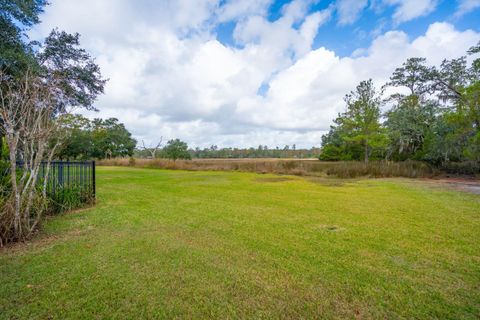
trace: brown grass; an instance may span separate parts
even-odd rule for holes
[[[149,159],[118,158],[98,161],[98,165],[109,166],[127,166],[143,168],[156,168],[178,170],[193,170],[234,171],[264,173],[283,174],[306,176],[322,176],[329,175],[344,178],[353,178],[362,176],[375,177],[409,177],[413,178],[422,177],[428,178],[439,174],[436,170],[424,163],[411,161],[401,162],[371,162],[367,165],[362,162],[330,162],[320,161],[316,159],[207,159],[179,160],[175,161],[164,159]]]

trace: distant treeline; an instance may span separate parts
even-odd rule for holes
[[[224,159],[233,158],[231,159],[256,158],[296,158],[300,159],[311,158],[318,158],[321,149],[313,147],[309,149],[297,149],[295,145],[289,146],[270,148],[267,146],[259,146],[256,148],[219,148],[214,145],[207,148],[202,148],[188,149],[191,158],[204,159],[211,159],[215,158]],[[150,150],[140,149],[136,149],[134,155],[136,158],[151,158],[152,154]],[[155,153],[155,158],[170,158],[168,153],[164,148]]]

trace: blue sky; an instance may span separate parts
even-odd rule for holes
[[[318,146],[336,114],[344,109],[343,97],[361,81],[372,78],[376,86],[383,85],[395,69],[411,56],[425,57],[430,65],[439,65],[442,60],[460,57],[480,40],[480,0],[293,0],[287,1],[247,0],[51,0],[39,24],[31,32],[32,39],[42,39],[54,28],[80,33],[82,45],[95,57],[105,77],[109,79],[105,92],[95,103],[100,112],[85,114],[90,117],[115,117],[122,121],[138,140],[154,144],[162,135],[165,139],[180,138],[192,146],[250,146],[267,145],[272,147],[295,144],[299,147]]]
[[[425,32],[430,24],[439,21],[447,21],[453,24],[459,30],[473,29],[480,32],[480,0],[479,7],[459,16],[454,15],[458,10],[459,2],[450,0],[439,0],[431,13],[399,24],[395,24],[392,17],[396,7],[379,5],[375,6],[375,2],[371,2],[363,9],[354,23],[340,24],[335,14],[319,30],[311,47],[315,49],[323,46],[335,51],[340,56],[349,56],[359,48],[367,47],[377,34],[374,32],[380,32],[388,30],[400,30],[405,32],[411,37],[417,37]],[[215,29],[217,40],[228,46],[238,46],[233,35],[237,22],[233,20],[217,25]],[[282,0],[274,1],[269,5],[267,19],[272,22],[282,17],[282,8],[292,0]],[[309,7],[309,13],[326,9],[336,4],[334,0],[328,1],[318,1]]]
[[[392,18],[395,8],[393,7],[387,7],[377,12],[367,9],[363,10],[359,18],[355,23],[348,25],[340,25],[333,19],[328,22],[318,33],[314,43],[313,47],[325,46],[333,50],[338,54],[344,56],[349,55],[355,50],[360,47],[367,47],[375,36],[371,33],[379,27],[381,31],[394,30],[400,30],[406,32],[410,37],[414,38],[419,36],[425,32],[430,24],[439,21],[448,21],[454,24],[458,30],[474,29],[480,31],[480,10],[475,10],[462,16],[461,18],[453,17],[457,7],[456,1],[444,0],[439,2],[435,10],[430,14],[404,22],[396,26],[393,22]]]

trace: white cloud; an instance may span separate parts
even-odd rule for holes
[[[300,57],[309,51],[315,36],[319,27],[329,19],[332,11],[331,7],[311,14],[307,14],[309,1],[296,0],[291,2],[283,8],[284,15],[276,21],[271,22],[264,17],[258,16],[252,16],[238,24],[235,30],[234,35],[236,41],[247,46],[250,51],[256,51],[259,53],[257,58],[266,58],[269,62],[265,61],[266,65],[269,66],[270,73],[276,72],[280,67],[284,67],[292,62],[292,55],[296,58]],[[299,29],[294,28],[293,25],[302,22]]]
[[[458,4],[457,10],[455,13],[455,17],[460,17],[478,8],[480,8],[480,0],[457,0]]]
[[[427,15],[434,11],[438,3],[438,0],[384,0],[385,5],[386,4],[398,6],[397,7],[393,15],[394,23],[398,24],[412,20],[419,17]]]
[[[359,17],[362,11],[362,10],[366,8],[368,4],[368,0],[337,0],[336,4],[337,12],[339,18],[339,22],[341,25],[345,25],[354,23]]]
[[[372,77],[378,85],[387,80],[392,71],[409,56],[426,56],[431,63],[439,63],[444,58],[458,57],[480,39],[480,34],[468,30],[461,32],[448,23],[433,23],[423,36],[411,40],[404,32],[393,31],[380,34],[371,45],[352,57],[340,57],[328,48],[311,49],[318,29],[331,17],[332,7],[314,13],[309,11],[310,1],[297,0],[284,7],[280,18],[272,22],[265,18],[265,9],[269,2],[250,0],[246,2],[228,1],[223,5],[217,1],[166,1],[88,0],[80,1],[55,0],[42,18],[44,22],[32,33],[34,37],[45,36],[53,26],[82,34],[82,44],[96,57],[103,73],[109,80],[105,95],[101,96],[96,104],[101,112],[89,116],[119,118],[136,137],[150,143],[163,136],[167,139],[178,137],[195,146],[207,146],[211,144],[222,146],[242,146],[295,144],[305,147],[319,144],[321,135],[329,126],[333,117],[343,108],[343,96],[360,81]],[[238,21],[234,34],[238,46],[232,47],[218,42],[213,31],[215,21],[227,21],[231,19]]]
[[[480,38],[480,34],[471,31],[459,32],[452,25],[445,23],[435,23],[430,26],[425,35],[411,41],[404,32],[396,31],[390,31],[375,39],[370,48],[366,49],[363,56],[339,58],[334,52],[323,48],[311,51],[291,66],[278,73],[270,83],[270,89],[265,97],[250,97],[240,100],[236,116],[246,122],[261,126],[266,126],[281,130],[327,130],[332,118],[345,107],[342,100],[344,95],[355,87],[357,83],[364,79],[373,78],[377,85],[381,85],[387,81],[393,70],[411,56],[427,57],[429,63],[438,65],[444,58],[453,58],[463,55],[469,47]]]
[[[232,0],[228,0],[225,4],[217,9],[218,20],[221,22],[240,19],[252,15],[259,15],[263,16],[266,15],[269,6],[272,2],[272,0],[244,0],[240,1]]]

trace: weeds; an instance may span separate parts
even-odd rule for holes
[[[352,178],[364,176],[379,178],[382,177],[398,177],[423,178],[432,177],[441,173],[434,168],[422,162],[412,161],[399,162],[381,161],[373,161],[367,164],[360,162],[349,161],[331,162],[327,162],[316,160],[282,159],[203,159],[170,161],[165,159],[138,159],[119,158],[98,161],[98,164],[108,166],[129,166],[143,168],[155,168],[179,170],[193,170],[233,171],[284,174],[303,176],[317,176],[328,175],[343,178]]]
[[[89,204],[93,202],[93,199],[91,193],[83,188],[76,186],[71,186],[67,187],[58,189],[55,193],[50,193],[48,196],[48,213],[53,214],[69,211],[76,209]]]

